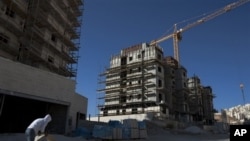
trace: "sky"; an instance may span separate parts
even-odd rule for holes
[[[84,7],[83,22],[81,30],[81,47],[79,53],[78,71],[76,81],[77,81],[76,92],[88,98],[88,114],[95,116],[98,112],[97,105],[99,102],[96,97],[100,94],[96,91],[102,87],[98,84],[99,74],[105,71],[109,66],[110,56],[119,54],[122,49],[138,44],[151,41],[162,37],[172,33],[174,24],[179,23],[176,28],[180,29],[190,23],[194,22],[195,18],[204,16],[208,13],[214,12],[228,4],[235,2],[237,0],[104,0],[84,0]],[[244,92],[246,103],[250,103],[250,8],[250,2],[247,3],[202,24],[196,26],[186,31],[182,35],[182,40],[179,45],[180,64],[186,68],[188,77],[197,76],[201,79],[202,86],[211,86],[213,90],[213,94],[216,96],[214,100],[214,108],[219,110],[239,105],[244,103],[242,96]],[[165,56],[174,56],[172,38],[158,44],[163,48]],[[244,85],[242,94],[240,87],[241,82]]]

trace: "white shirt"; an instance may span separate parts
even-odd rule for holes
[[[51,120],[51,116],[49,115],[47,115],[43,118],[39,118],[33,121],[27,128],[32,129],[36,130],[35,131],[36,136],[38,132],[39,131],[44,132],[45,129],[47,125]]]

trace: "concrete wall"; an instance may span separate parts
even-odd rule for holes
[[[70,106],[69,107],[68,117],[72,117],[72,125],[71,129],[75,127],[76,119],[76,113],[78,112],[87,115],[87,98],[76,93],[75,91],[76,81],[68,78],[52,73],[38,69],[33,67],[9,60],[0,57],[0,75],[1,79],[0,80],[0,90],[10,91],[17,96],[36,99],[39,100],[48,101],[54,103],[58,103]]]
[[[0,74],[1,77],[0,82],[0,88],[3,89],[32,95],[49,98],[56,100],[65,101],[70,101],[72,96],[75,92],[75,81],[49,72],[40,70],[17,62],[15,62],[1,58],[0,59],[0,65],[1,63]]]
[[[67,124],[67,129],[69,129],[65,132],[71,131],[69,130],[75,129],[77,117],[77,112],[85,114],[86,117],[87,115],[87,111],[88,99],[78,94],[74,94],[72,97],[71,101],[72,101],[69,111],[69,118],[73,119],[72,120],[72,125]]]
[[[109,116],[99,117],[92,117],[91,116],[90,121],[96,121],[105,122],[109,122],[111,120],[117,120],[121,121],[125,119],[137,119],[138,121],[147,120],[152,120],[155,115],[154,113],[146,113],[144,114],[140,114],[124,115]]]

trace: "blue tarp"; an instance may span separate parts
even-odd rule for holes
[[[123,122],[123,126],[130,128],[138,128],[138,123],[136,119],[124,119]]]
[[[141,129],[146,129],[146,122],[144,121],[138,121],[138,128]]]
[[[82,127],[77,128],[73,133],[73,136],[81,136],[88,139],[92,138],[92,131],[88,130],[89,129]]]
[[[116,120],[110,120],[108,123],[109,126],[115,128],[121,128],[122,127],[122,123],[120,121]]]
[[[113,132],[113,128],[108,126],[105,126],[95,125],[93,129],[93,137],[98,138],[103,138],[101,139],[110,138],[111,137],[112,139]]]
[[[122,139],[130,139],[131,137],[131,128],[123,126],[122,129]]]

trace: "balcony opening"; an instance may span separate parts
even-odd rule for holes
[[[51,40],[54,42],[58,41],[57,40],[56,36],[53,34],[51,36]]]
[[[54,57],[50,56],[48,56],[48,62],[54,64]]]

